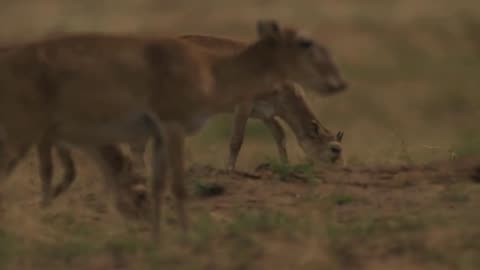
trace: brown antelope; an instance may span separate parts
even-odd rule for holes
[[[234,109],[229,108],[225,112],[235,112],[233,133],[231,137],[230,154],[227,165],[227,169],[234,170],[236,160],[243,141],[246,123],[249,117],[260,119],[271,131],[276,143],[280,158],[284,162],[289,162],[286,147],[285,133],[277,117],[284,120],[293,130],[299,144],[310,160],[324,162],[336,162],[341,156],[342,148],[340,144],[343,137],[343,132],[338,132],[335,136],[318,121],[309,106],[302,90],[298,85],[292,82],[280,82],[277,86],[280,91],[275,91],[270,95],[258,98],[254,101],[239,105]],[[246,44],[231,39],[198,35],[185,35],[180,38],[197,44],[219,55],[236,53],[245,48]],[[330,56],[326,53],[327,68],[332,69],[329,75],[330,87],[314,89],[316,93],[324,96],[336,94],[346,89],[346,83],[342,78]],[[74,168],[67,158],[67,162],[63,162],[67,172],[62,181],[53,191],[53,197],[55,198],[68,188],[74,180]],[[143,171],[144,163],[145,142],[139,141],[130,144],[134,162],[134,167]],[[134,196],[143,196],[140,192]],[[62,152],[67,151],[63,147]]]
[[[285,82],[280,85],[278,90],[266,96],[257,98],[252,104],[248,117],[259,119],[270,129],[274,138],[280,158],[284,162],[288,162],[288,157],[286,147],[285,133],[278,119],[279,118],[286,122],[293,132],[301,148],[306,154],[308,159],[314,162],[335,163],[341,158],[342,151],[341,142],[344,132],[332,133],[320,123],[310,108],[304,94],[304,92],[299,85],[292,82]],[[135,168],[141,170],[145,169],[144,156],[146,143],[142,141],[138,141],[130,144],[132,154]],[[231,149],[229,162],[235,164],[236,158],[244,136],[244,129],[235,128],[231,138],[231,145],[240,146],[237,148]],[[243,118],[234,123],[235,127],[239,121],[243,122]]]
[[[256,99],[251,108],[249,117],[260,119],[270,130],[275,140],[280,158],[284,162],[288,162],[288,157],[286,147],[285,133],[278,119],[282,119],[292,130],[300,146],[309,159],[314,162],[335,163],[342,157],[342,148],[341,143],[343,136],[343,132],[332,133],[320,123],[311,109],[306,99],[304,91],[299,85],[292,82],[283,82],[279,87],[281,88],[271,96]],[[237,111],[233,133],[231,137],[231,145],[228,165],[230,169],[234,169],[237,157],[243,140],[244,134],[245,120]]]
[[[233,133],[231,137],[230,154],[227,165],[227,169],[234,170],[236,160],[243,141],[245,126],[249,117],[260,119],[271,131],[276,143],[280,158],[284,162],[288,162],[288,155],[286,149],[285,133],[277,118],[283,119],[293,130],[298,142],[311,161],[336,162],[340,156],[342,148],[339,144],[344,134],[339,132],[335,137],[325,128],[319,122],[309,107],[303,93],[299,86],[291,82],[280,82],[276,87],[283,92],[276,91],[271,95],[257,98],[252,102],[247,102],[233,109],[229,108],[225,112],[235,112]],[[212,53],[220,55],[237,53],[242,49],[246,49],[246,44],[239,41],[211,36],[193,35],[185,35],[180,38],[194,43],[212,51]],[[325,96],[338,93],[346,89],[346,83],[342,78],[330,56],[325,52],[326,70],[331,70],[329,77],[330,83],[329,87],[314,89],[315,93]],[[71,185],[76,172],[70,157],[65,156],[63,162],[66,172],[61,183],[55,188],[52,194],[54,199]],[[140,141],[130,144],[136,167],[141,169],[145,168],[143,157],[145,149],[145,142]],[[60,156],[64,156],[66,148],[60,148]]]
[[[176,198],[178,216],[183,229],[188,225],[184,208],[185,190],[183,179],[184,167],[183,151],[185,135],[197,129],[208,116],[244,102],[249,102],[259,95],[271,93],[273,82],[291,80],[313,89],[332,87],[328,76],[332,69],[325,69],[325,49],[320,44],[289,29],[280,29],[276,22],[262,21],[256,25],[259,39],[237,53],[230,55],[216,55],[193,43],[177,38],[153,38],[128,35],[94,34],[78,34],[30,43],[11,49],[0,57],[0,123],[7,135],[1,149],[0,164],[3,173],[8,172],[11,165],[30,145],[38,143],[40,160],[45,160],[40,165],[43,177],[45,199],[50,197],[49,185],[51,174],[51,147],[65,142],[89,149],[106,175],[111,187],[115,188],[117,174],[125,159],[114,144],[142,140],[149,136],[154,138],[152,166],[153,233],[155,239],[158,235],[162,194],[164,189],[167,165],[172,171],[173,192]]]
[[[234,170],[239,151],[242,145],[247,121],[249,117],[260,119],[270,130],[276,142],[280,158],[284,162],[288,162],[288,155],[286,149],[285,133],[276,116],[284,120],[292,128],[301,147],[312,161],[335,162],[340,155],[341,149],[339,143],[344,133],[338,133],[337,137],[333,137],[330,132],[319,124],[311,123],[319,123],[309,107],[303,93],[299,86],[289,82],[278,82],[276,87],[280,89],[285,88],[284,94],[257,98],[253,101],[238,105],[234,109],[226,108],[225,112],[234,112],[233,130],[230,141],[230,152],[227,164],[227,170]],[[237,53],[246,47],[246,43],[230,39],[210,36],[196,35],[185,35],[180,37],[203,47],[219,55],[229,55]],[[323,66],[326,71],[324,75],[329,83],[328,87],[311,89],[318,94],[324,96],[336,94],[345,90],[347,86],[330,55],[326,50],[322,54],[316,55],[318,64]],[[143,155],[145,148],[145,143],[140,142],[132,145],[132,152],[135,162],[140,168],[144,168],[143,161]]]
[[[117,172],[124,168],[124,158],[114,144],[142,137],[153,136],[155,145],[163,144],[162,129],[155,113],[149,109],[148,99],[152,92],[143,81],[148,78],[147,72],[143,78],[131,78],[130,83],[139,83],[146,85],[139,91],[132,92],[129,87],[119,85],[119,91],[115,94],[111,92],[114,86],[115,74],[134,74],[136,68],[130,64],[129,53],[131,49],[121,47],[111,51],[111,55],[99,54],[96,42],[110,39],[86,35],[82,37],[74,36],[62,39],[54,39],[25,44],[10,49],[0,55],[0,121],[3,131],[0,147],[0,166],[1,180],[6,177],[32,144],[38,144],[38,149],[44,198],[43,202],[48,202],[50,198],[49,186],[52,174],[51,153],[51,145],[60,145],[65,142],[82,145],[84,149],[89,151],[96,160],[109,182],[108,186],[117,189],[116,178],[122,177]],[[166,154],[164,148],[156,147],[153,162],[154,166],[152,176],[155,183],[159,183],[165,166]],[[124,69],[116,70],[103,70],[114,58],[123,65]],[[66,148],[58,147],[62,162],[73,163],[68,152],[62,151]]]

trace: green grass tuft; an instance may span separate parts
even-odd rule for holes
[[[68,240],[45,246],[40,253],[41,257],[45,259],[47,258],[52,261],[61,261],[68,265],[72,263],[76,259],[94,254],[99,250],[98,245],[94,242],[90,241],[86,239],[80,240]]]
[[[354,200],[353,196],[346,194],[341,194],[333,196],[334,203],[337,205],[344,205],[352,203]]]
[[[470,197],[469,196],[465,191],[458,188],[450,187],[446,190],[444,191],[439,195],[442,200],[454,203],[465,203],[470,201]]]
[[[194,186],[194,192],[197,196],[204,197],[210,197],[220,195],[224,193],[225,192],[225,188],[221,185],[217,183],[203,182],[205,181],[200,180],[196,180],[193,182]]]
[[[458,157],[463,156],[473,155],[477,155],[480,154],[480,134],[476,133],[465,135],[463,140],[455,145],[452,150],[454,154]]]
[[[228,226],[227,230],[232,233],[237,234],[242,234],[248,232],[266,232],[281,229],[286,229],[293,228],[296,223],[294,219],[281,212],[264,209],[262,210],[257,210],[242,212],[240,212],[232,222]]]
[[[0,269],[5,269],[10,262],[16,254],[15,247],[15,238],[6,232],[0,229]]]
[[[309,162],[305,162],[296,164],[291,164],[282,162],[272,159],[268,159],[268,164],[270,165],[272,172],[278,176],[281,181],[287,181],[292,178],[296,177],[300,177],[310,181],[314,179],[314,173],[313,171],[314,167],[313,163]]]

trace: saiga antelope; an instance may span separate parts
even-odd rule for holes
[[[15,159],[27,148],[34,143],[39,143],[40,159],[48,160],[49,151],[44,150],[53,145],[66,142],[90,149],[99,162],[110,183],[114,188],[117,168],[124,160],[115,144],[152,136],[154,141],[152,165],[153,235],[158,237],[161,203],[167,166],[172,170],[173,191],[177,202],[177,213],[183,228],[188,226],[184,207],[185,191],[183,180],[183,152],[185,135],[194,130],[210,115],[272,91],[270,86],[275,82],[289,80],[295,81],[308,88],[324,88],[329,86],[317,56],[326,50],[322,46],[290,29],[281,29],[275,22],[263,21],[257,24],[258,40],[234,55],[212,57],[210,52],[178,38],[153,38],[128,35],[96,34],[78,34],[25,44],[7,52],[0,58],[0,122],[7,135],[6,142],[1,150],[0,167],[5,174]],[[44,197],[50,197],[50,191],[45,184]]]

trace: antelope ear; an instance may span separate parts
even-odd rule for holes
[[[257,33],[260,39],[271,39],[275,40],[280,39],[281,35],[280,30],[280,28],[277,22],[273,20],[261,20],[257,22]]]
[[[337,132],[336,136],[336,140],[339,142],[341,142],[343,138],[344,134],[344,132],[342,131],[338,131],[340,132]]]
[[[310,133],[312,137],[316,138],[317,137],[320,135],[319,127],[318,123],[315,120],[311,120],[311,129],[312,127],[311,131],[313,132]]]

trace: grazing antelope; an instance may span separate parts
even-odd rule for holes
[[[262,120],[272,132],[282,161],[288,161],[286,148],[285,133],[277,118],[283,119],[291,128],[300,146],[311,161],[329,162],[334,163],[338,161],[342,156],[342,148],[341,143],[343,136],[343,132],[339,132],[334,135],[317,120],[315,115],[309,107],[303,91],[298,84],[289,82],[285,82],[280,89],[265,97],[257,98],[253,104],[253,108],[249,116],[255,118]],[[64,168],[65,172],[61,182],[53,189],[52,196],[52,200],[65,191],[73,183],[75,176],[75,168],[67,148],[60,144],[57,148],[61,162]],[[139,139],[139,141],[130,143],[131,151],[133,158],[133,162],[125,172],[130,173],[132,167],[142,170],[138,175],[142,175],[145,168],[144,157],[146,142]],[[141,187],[143,183],[136,181],[140,184],[133,186],[135,189],[129,191],[132,199],[140,203],[145,200],[145,189]],[[231,139],[240,139],[234,135]],[[130,198],[123,198],[127,200]]]
[[[280,89],[271,96],[258,99],[254,101],[249,117],[256,118],[262,120],[271,131],[276,142],[280,158],[284,162],[288,162],[288,157],[286,148],[285,133],[277,118],[284,120],[292,130],[296,138],[298,143],[309,159],[314,162],[336,163],[342,156],[342,148],[341,143],[343,136],[343,132],[332,133],[320,123],[311,109],[306,99],[305,94],[301,87],[297,84],[290,82],[285,82],[280,85]],[[243,128],[238,128],[239,121],[234,122],[234,132],[231,139],[231,145],[240,146],[243,139]],[[235,163],[240,147],[232,149],[230,153],[229,164],[234,168]]]
[[[276,91],[266,96],[256,98],[249,110],[249,117],[261,120],[271,131],[275,141],[280,158],[284,162],[288,162],[288,157],[286,147],[285,133],[278,119],[279,118],[285,121],[292,130],[300,146],[310,160],[314,162],[335,163],[341,158],[342,150],[341,142],[343,137],[343,132],[332,133],[320,123],[308,104],[304,92],[299,85],[292,82],[283,82]],[[144,156],[146,143],[142,141],[130,143],[131,151],[133,158],[134,167],[141,170],[145,169]],[[231,145],[241,145],[244,134],[244,129],[235,128],[231,138]],[[231,151],[229,162],[234,164],[239,150]]]
[[[247,121],[249,117],[260,119],[270,130],[276,142],[280,158],[284,162],[288,162],[288,157],[286,149],[285,133],[276,116],[284,120],[292,128],[299,143],[302,148],[312,161],[336,162],[341,153],[341,148],[339,144],[344,133],[339,133],[334,138],[326,128],[312,123],[319,123],[312,112],[307,103],[302,90],[296,85],[291,82],[280,82],[276,84],[278,89],[286,89],[282,94],[256,98],[254,101],[238,105],[234,109],[226,108],[225,112],[234,112],[233,130],[230,141],[230,152],[227,164],[227,170],[234,170],[239,152],[242,145]],[[342,77],[332,58],[327,50],[320,50],[313,56],[319,70],[323,70],[323,75],[327,83],[326,87],[311,89],[316,93],[322,96],[337,94],[347,89],[347,83]],[[210,36],[196,35],[182,35],[181,38],[201,46],[217,55],[232,55],[246,48],[246,43],[230,39]],[[140,142],[132,145],[132,152],[135,163],[143,169],[143,155],[146,145]]]
[[[292,128],[301,147],[311,160],[320,161],[335,162],[341,154],[341,148],[339,144],[344,133],[338,133],[336,137],[332,136],[328,130],[321,125],[309,108],[302,90],[292,82],[281,82],[277,85],[278,89],[285,89],[283,93],[258,98],[254,101],[239,105],[234,109],[229,108],[225,112],[235,112],[233,133],[231,137],[230,154],[227,165],[228,169],[233,170],[243,141],[245,126],[249,117],[260,119],[271,131],[275,140],[281,161],[288,162],[288,157],[286,149],[285,133],[277,118],[283,119]],[[230,39],[210,36],[194,35],[185,35],[180,38],[194,43],[203,47],[216,55],[232,55],[246,48],[247,44]],[[318,64],[324,68],[324,75],[329,83],[328,87],[312,89],[318,94],[324,96],[336,94],[346,89],[346,83],[342,78],[335,64],[327,51],[321,51],[324,53],[316,55]],[[60,185],[55,188],[52,195],[54,199],[68,188],[73,181],[75,170],[71,158],[66,155],[66,149],[62,147],[59,151],[66,172]],[[145,146],[144,142],[132,143],[132,151],[137,168],[144,168],[143,157]]]
[[[6,142],[1,150],[0,169],[5,173],[17,157],[32,144],[38,143],[40,160],[50,160],[51,146],[66,143],[80,145],[91,152],[101,166],[111,187],[115,188],[115,180],[125,159],[115,144],[145,139],[150,136],[154,138],[152,166],[153,236],[157,239],[161,214],[161,200],[164,188],[167,165],[172,171],[173,192],[176,199],[177,212],[182,228],[186,229],[187,221],[184,206],[185,197],[183,148],[186,134],[195,131],[211,115],[238,104],[249,102],[259,95],[272,93],[271,85],[279,81],[291,80],[313,89],[330,87],[323,66],[318,66],[318,55],[325,51],[324,47],[290,29],[280,29],[276,22],[262,21],[257,24],[258,40],[234,55],[216,55],[193,43],[177,38],[153,38],[128,35],[96,34],[78,34],[39,41],[14,48],[0,57],[0,123],[7,135]],[[44,197],[50,196],[49,179],[44,179]],[[41,164],[42,170],[51,171],[46,164]]]
[[[286,149],[285,133],[277,118],[283,119],[292,129],[300,145],[310,160],[331,163],[336,162],[341,156],[342,148],[340,144],[343,137],[343,132],[338,132],[335,136],[318,121],[309,106],[302,90],[298,85],[292,82],[280,82],[273,94],[257,98],[252,102],[247,102],[232,109],[235,113],[234,122],[234,129],[231,139],[230,156],[226,167],[232,171],[235,167],[236,160],[243,141],[245,126],[249,117],[260,119],[271,131],[276,143],[280,158],[284,162],[288,162],[288,155]],[[225,38],[197,35],[185,35],[180,38],[194,43],[203,47],[216,55],[231,55],[238,52],[246,47],[245,43]],[[323,65],[325,71],[324,75],[328,80],[329,85],[324,88],[315,88],[315,93],[325,96],[336,94],[345,90],[347,86],[331,57],[327,51],[323,51],[324,54],[316,55],[319,66]],[[145,169],[144,159],[145,142],[139,141],[130,144],[136,169]],[[63,177],[63,181],[54,189],[53,197],[57,197],[70,186],[74,179],[73,175],[74,169],[69,162],[62,162],[69,165],[65,170],[69,177]],[[231,107],[224,112],[232,112]]]

